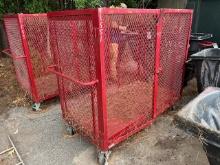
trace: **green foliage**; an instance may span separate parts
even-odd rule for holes
[[[112,5],[117,6],[121,4],[119,3],[125,3],[126,4],[128,8],[136,8],[137,6],[137,0],[111,0],[110,5]]]
[[[19,12],[19,8],[20,6],[18,1],[12,0],[0,0],[0,14],[9,13]]]
[[[48,0],[0,0],[0,14],[13,13],[38,13],[50,11],[50,9],[49,5]]]
[[[75,0],[75,2],[76,8],[80,9],[85,8],[86,4],[86,0]]]
[[[57,10],[62,10],[66,8],[70,9],[74,8],[73,1],[74,0],[66,0],[72,3],[72,5],[65,5],[65,0],[59,0],[61,1],[55,0],[0,0],[0,16],[7,13],[39,13]],[[75,0],[75,8],[81,9],[86,8],[94,8],[104,6],[103,2],[106,0]],[[110,0],[109,3],[110,1],[109,5],[120,5],[120,3],[124,3],[130,8],[138,7],[137,6],[137,4],[138,0]]]
[[[91,8],[94,8],[103,6],[103,1],[101,0],[87,0],[87,4],[89,4],[87,6]]]
[[[76,8],[80,9],[87,8],[94,8],[98,7],[103,6],[103,4],[102,0],[75,0],[75,2]]]
[[[2,0],[0,0],[0,15],[4,13],[4,5]]]
[[[46,0],[26,0],[24,6],[26,12],[29,13],[41,13],[45,12],[50,11],[50,9],[48,5],[48,1]]]

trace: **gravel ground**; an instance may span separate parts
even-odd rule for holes
[[[14,108],[0,116],[0,151],[7,148],[9,144],[7,139],[7,135],[10,134],[26,165],[68,165],[72,164],[77,165],[96,165],[96,148],[79,135],[69,136],[66,134],[64,125],[62,120],[59,103],[55,103],[54,105],[50,105],[46,110],[40,113],[35,113],[27,108]],[[139,133],[133,136],[124,142],[113,148],[111,156],[109,161],[109,165],[130,165],[134,164],[139,165],[177,165],[208,165],[207,159],[199,141],[195,138],[176,128],[172,121],[173,111],[160,116],[153,125],[145,129]],[[0,164],[10,165],[10,162],[0,161]]]

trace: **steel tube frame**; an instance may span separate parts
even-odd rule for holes
[[[24,18],[28,16],[39,17],[45,17],[48,15],[44,13],[40,14],[23,14],[9,15],[5,15],[4,18],[8,19],[12,18],[17,19],[18,23],[19,36],[21,39],[22,51],[23,49],[24,55],[20,56],[16,55],[14,55],[11,51],[10,54],[6,52],[8,55],[12,57],[14,65],[15,63],[15,61],[23,58],[26,66],[29,79],[28,81],[30,85],[30,91],[28,91],[28,92],[31,97],[33,101],[33,102],[38,103],[47,99],[52,98],[58,95],[58,93],[54,94],[47,94],[43,97],[40,97],[38,92],[37,90],[34,73],[33,72],[33,65],[31,59],[31,53],[29,49],[28,42],[26,36],[26,31],[24,28]],[[21,86],[23,89],[22,85],[23,86],[19,79],[16,70],[16,78],[19,82]],[[6,30],[7,33],[7,28],[5,28]],[[9,42],[9,46],[10,48],[10,44]]]
[[[40,102],[39,97],[37,93],[36,85],[35,82],[34,77],[32,64],[30,58],[31,58],[30,56],[30,52],[29,50],[27,41],[24,28],[23,15],[24,14],[19,14],[18,17],[18,19],[20,30],[22,42],[22,44],[25,56],[26,56],[26,61],[27,67],[29,78],[31,80],[29,80],[31,88],[31,92],[33,99],[36,103]]]
[[[159,79],[160,67],[160,57],[161,41],[162,25],[162,17],[159,16],[157,25],[156,26],[156,46],[155,57],[154,72],[155,72],[154,75],[154,79],[153,96],[153,118],[156,118],[157,116],[157,104],[158,88]]]
[[[156,118],[159,114],[157,111],[158,99],[157,101],[158,95],[158,91],[160,71],[161,71],[160,64],[161,39],[163,23],[163,20],[161,14],[174,13],[188,14],[192,14],[192,10],[184,9],[179,10],[177,9],[166,9],[162,10],[158,9],[153,10],[143,9],[114,9],[101,8],[97,9],[77,10],[72,11],[54,12],[48,14],[49,18],[50,16],[53,21],[53,17],[65,16],[84,15],[92,15],[93,19],[93,26],[95,30],[94,32],[95,40],[96,70],[96,76],[98,80],[97,85],[97,92],[98,114],[98,130],[99,130],[97,139],[95,139],[95,143],[103,152],[108,150],[118,143],[124,140],[131,135],[146,127],[152,123]],[[129,125],[118,132],[111,137],[109,137],[108,132],[108,126],[107,121],[108,117],[107,112],[107,107],[106,84],[105,59],[105,55],[104,26],[104,21],[102,15],[105,14],[135,14],[135,13],[139,14],[143,13],[148,14],[156,14],[158,17],[158,21],[155,27],[156,29],[156,35],[154,67],[153,90],[152,107],[153,115],[151,119],[146,119],[146,116],[141,116],[137,119],[133,120]],[[187,42],[189,41],[190,33],[189,31]],[[187,57],[188,46],[185,53]],[[92,115],[95,117],[95,114]]]

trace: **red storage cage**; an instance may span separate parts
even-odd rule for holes
[[[148,9],[117,9],[101,8],[99,9],[77,10],[73,11],[53,12],[48,14],[51,42],[54,58],[54,64],[49,67],[50,72],[55,73],[58,77],[58,85],[60,90],[61,106],[64,118],[67,123],[82,134],[88,137],[100,149],[99,158],[100,162],[105,162],[108,156],[108,150],[118,143],[151,124],[156,118],[160,114],[175,103],[181,96],[183,72],[189,45],[188,45],[191,28],[192,16],[192,10]]]
[[[12,57],[16,73],[17,80],[21,86],[31,97],[34,103],[32,107],[36,110],[39,110],[40,102],[47,99],[54,97],[58,95],[58,90],[57,79],[55,75],[48,72],[47,70],[47,66],[52,64],[53,60],[50,48],[48,19],[46,14],[17,14],[17,15],[4,16],[4,23],[8,39],[10,49],[6,52]]]

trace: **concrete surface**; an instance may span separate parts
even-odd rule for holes
[[[32,112],[31,109],[19,107],[11,109],[0,116],[0,152],[8,147],[9,143],[6,135],[10,134],[26,165],[96,165],[96,148],[79,135],[69,136],[66,133],[61,114],[60,106],[57,102],[52,105],[49,105],[46,110],[40,113]],[[199,141],[195,138],[176,128],[172,123],[172,114],[165,114],[158,118],[154,124],[148,128],[133,136],[124,142],[118,145],[112,149],[112,153],[109,161],[109,165],[177,165],[208,165],[207,159]]]

